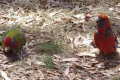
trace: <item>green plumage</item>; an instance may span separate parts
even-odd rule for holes
[[[12,39],[11,44],[11,45],[15,45],[14,44],[13,42],[17,42],[17,47],[15,48],[11,46],[9,48],[13,50],[14,51],[20,51],[25,44],[26,43],[26,39],[24,33],[20,31],[20,30],[15,27],[11,29],[5,33],[0,37],[0,43],[2,43],[3,50],[4,48],[5,50],[6,46],[4,42],[7,37],[10,37]]]

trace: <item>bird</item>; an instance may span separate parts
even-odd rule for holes
[[[1,35],[0,38],[0,42],[2,46],[4,52],[9,52],[11,50],[17,53],[18,52],[23,48],[24,45],[25,47],[26,42],[26,38],[25,34],[16,27],[14,27],[12,28],[6,32]]]
[[[117,38],[115,34],[112,30],[108,16],[104,14],[99,14],[97,17],[96,21],[97,25],[97,29],[94,34],[94,39],[91,44],[95,46],[93,47],[97,47],[100,51],[101,52],[103,52],[105,54],[110,54],[115,52],[117,47],[118,47],[118,42]]]

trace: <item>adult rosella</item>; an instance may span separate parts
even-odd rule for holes
[[[2,45],[3,50],[5,51],[14,50],[12,51],[17,52],[21,50],[25,44],[26,42],[26,38],[23,32],[22,32],[18,29],[15,27],[11,29],[6,32],[7,33],[2,34],[2,36],[0,38],[0,42]]]
[[[109,54],[114,52],[116,49],[118,45],[118,43],[117,39],[115,35],[112,31],[109,19],[106,15],[102,14],[99,14],[96,20],[97,26],[97,30],[94,34],[94,38],[93,43],[98,49],[99,47],[99,50],[105,54]]]

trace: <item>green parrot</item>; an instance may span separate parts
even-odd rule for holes
[[[5,52],[10,51],[8,50],[12,50],[16,52],[20,51],[26,43],[26,38],[23,32],[22,32],[17,28],[15,27],[2,34],[2,36],[0,36],[0,42],[2,45],[2,47]],[[6,50],[7,48],[7,51]]]

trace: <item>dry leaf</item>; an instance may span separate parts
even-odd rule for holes
[[[119,20],[120,20],[120,17],[114,17]]]
[[[120,53],[120,48],[117,48],[118,53]]]
[[[39,61],[35,61],[34,63],[38,65],[46,65],[44,63]]]
[[[91,17],[89,16],[91,15],[84,14],[85,18],[85,22],[86,20],[88,22]]]
[[[49,16],[49,17],[53,17],[54,16],[58,13],[62,11],[60,10],[61,11],[56,12],[58,11],[50,13]]]
[[[106,68],[105,67],[104,63],[98,63],[100,64],[96,64],[96,67],[100,69]]]
[[[96,55],[89,52],[81,52],[75,55],[82,57],[84,56],[91,57],[96,57]]]
[[[92,48],[94,49],[90,49],[90,53],[93,54],[100,52],[99,51],[99,49],[97,48]]]
[[[39,70],[37,74],[38,78],[43,79],[44,79],[44,73],[43,75],[42,71]]]
[[[74,67],[84,70],[85,68],[77,62],[74,62],[73,65]]]
[[[117,6],[120,7],[120,3],[118,3]]]
[[[80,8],[79,5],[76,5],[75,9],[74,10],[78,12],[79,10],[80,12]]]
[[[53,55],[54,57],[58,59],[62,59],[62,57],[58,55]]]
[[[78,33],[74,40],[75,47],[76,46],[80,44],[79,40],[80,42],[80,37],[81,37],[80,33]]]
[[[0,69],[1,76],[6,80],[12,80],[7,76],[6,72],[5,72],[1,70]]]
[[[15,66],[15,64],[11,65],[1,64],[2,69],[5,70],[8,68],[10,68],[14,66]]]
[[[7,31],[0,31],[0,35],[1,35]]]
[[[61,60],[63,61],[79,61],[78,58],[65,58],[63,59]]]
[[[45,71],[48,73],[53,75],[54,76],[59,76],[60,74],[52,72],[53,71]]]
[[[112,77],[110,76],[116,73],[110,70],[105,70],[107,71],[99,71],[104,75],[110,77]]]
[[[70,70],[68,69],[71,67],[68,66],[65,71],[64,73],[67,77],[68,75]]]
[[[90,45],[92,41],[93,40],[90,40],[89,32],[87,35],[87,38],[86,38],[81,35],[79,34],[81,33],[78,33],[79,35],[83,40],[81,43],[81,45],[83,45],[90,46]]]
[[[54,77],[47,77],[47,80],[59,80],[61,79],[57,76],[52,76]]]
[[[120,63],[118,66],[114,68],[115,70],[120,71]]]
[[[112,7],[108,9],[111,11],[113,11],[115,9]]]
[[[79,19],[84,19],[85,18],[84,14],[85,15],[83,12],[82,14],[79,14],[72,16]]]
[[[70,43],[70,46],[73,50],[74,48],[74,44],[72,43]]]

